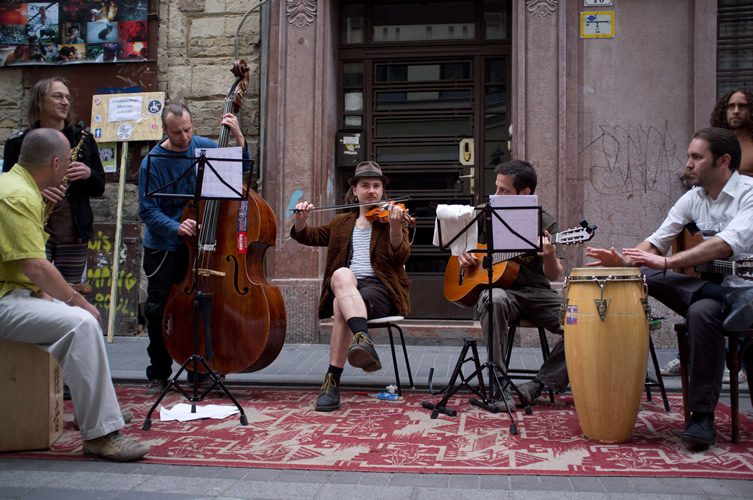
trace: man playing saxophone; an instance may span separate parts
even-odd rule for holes
[[[49,128],[59,130],[68,138],[71,149],[71,161],[62,185],[45,188],[42,192],[45,202],[45,229],[50,235],[46,245],[47,257],[74,288],[85,294],[91,288],[83,284],[86,266],[88,242],[92,235],[93,227],[93,215],[89,198],[103,195],[105,187],[105,177],[96,142],[81,126],[72,123],[71,112],[71,97],[68,82],[59,76],[38,81],[31,88],[27,113],[29,129],[8,139],[4,147],[3,169],[9,171],[17,161],[23,140],[30,129]]]

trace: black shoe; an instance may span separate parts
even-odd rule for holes
[[[157,378],[159,379],[151,379],[148,384],[146,392],[149,394],[158,394],[163,392],[168,385],[168,379],[163,379]]]
[[[726,300],[728,307],[728,312],[724,320],[723,325],[725,330],[734,332],[751,328],[753,324],[753,287],[741,287],[733,290],[726,295]]]
[[[544,385],[535,379],[517,386],[517,387],[521,404],[525,407],[531,406],[536,401],[540,395]]]
[[[64,384],[63,389],[63,398],[64,400],[69,401],[71,400],[71,395],[69,386],[66,384]]]
[[[368,334],[363,332],[359,332],[354,335],[353,340],[348,350],[347,357],[348,361],[353,367],[360,368],[367,372],[371,372],[380,370],[382,366],[372,340]]]
[[[315,411],[326,412],[333,411],[339,409],[340,405],[340,397],[339,386],[337,385],[333,374],[328,372],[325,376],[324,382],[321,388],[320,394],[316,401],[315,406]]]
[[[687,449],[692,452],[698,452],[703,451],[715,443],[716,433],[714,423],[714,413],[694,413],[691,417],[691,421],[681,436],[681,440]]]

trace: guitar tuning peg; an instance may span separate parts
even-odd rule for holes
[[[580,224],[580,226],[584,228],[588,228],[588,222],[585,220],[581,220],[579,224]]]

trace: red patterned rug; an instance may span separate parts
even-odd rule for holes
[[[559,397],[557,404],[536,406],[533,415],[526,415],[520,410],[513,414],[520,434],[510,436],[508,415],[488,413],[468,404],[468,394],[455,395],[448,407],[458,410],[458,416],[430,419],[430,412],[421,407],[421,401],[432,397],[425,393],[407,393],[405,402],[383,402],[364,392],[344,392],[340,411],[319,414],[313,410],[314,390],[273,390],[235,387],[231,390],[246,412],[250,425],[241,427],[237,415],[223,420],[201,420],[183,423],[160,421],[158,411],[153,414],[151,431],[140,431],[143,420],[155,397],[145,395],[143,387],[119,386],[117,390],[122,406],[133,411],[136,419],[127,428],[128,434],[148,442],[152,450],[146,462],[184,465],[384,472],[609,476],[693,477],[753,479],[753,415],[741,414],[741,443],[730,444],[729,407],[721,404],[717,410],[718,444],[705,453],[690,454],[678,441],[682,426],[680,395],[671,395],[673,413],[665,413],[659,399],[642,403],[632,443],[611,445],[590,442],[582,438],[571,396]],[[72,427],[70,402],[66,402],[65,432],[49,451],[3,454],[15,457],[69,459],[82,459],[80,437]],[[186,400],[173,392],[162,403],[169,407]],[[206,403],[229,404],[228,400],[214,398]]]

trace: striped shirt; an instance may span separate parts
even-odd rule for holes
[[[354,227],[352,235],[352,240],[353,256],[349,267],[357,278],[373,277],[375,274],[371,265],[369,251],[370,253],[370,243],[372,228],[371,224],[366,228],[362,228]]]

